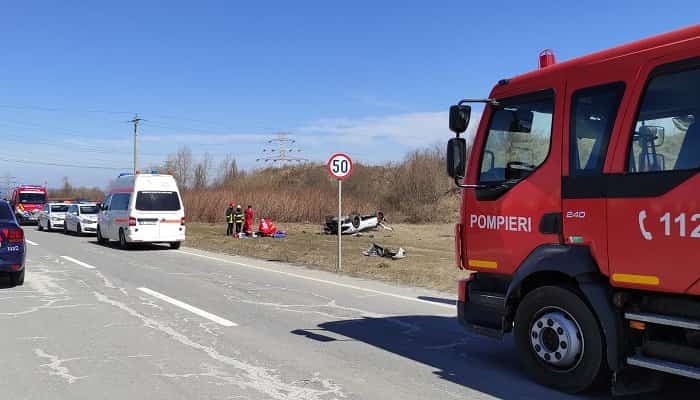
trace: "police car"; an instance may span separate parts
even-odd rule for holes
[[[92,233],[96,233],[97,229],[97,223],[99,208],[96,203],[81,203],[70,205],[66,214],[64,228],[64,233],[74,233],[79,234]]]
[[[67,211],[69,207],[69,204],[59,203],[46,203],[39,213],[37,227],[40,231],[45,229],[49,231],[56,229],[62,229],[64,226],[64,222]]]
[[[12,286],[22,285],[24,283],[25,269],[25,243],[24,232],[17,221],[13,212],[8,202],[0,199],[0,273],[9,275]]]

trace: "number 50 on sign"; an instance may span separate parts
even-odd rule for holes
[[[352,161],[348,155],[343,153],[336,153],[329,158],[327,166],[330,175],[338,180],[342,180],[348,177],[352,171],[353,166]]]

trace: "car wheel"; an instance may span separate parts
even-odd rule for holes
[[[181,242],[177,241],[179,242],[172,242],[169,244],[171,249],[175,249],[176,250],[180,248],[181,246]]]
[[[37,225],[38,232],[39,231],[43,231],[43,226],[40,220]]]
[[[77,235],[81,235],[83,233],[82,230],[80,223],[79,222],[76,226],[76,233]]]
[[[17,272],[13,272],[10,274],[10,278],[12,286],[19,286],[23,285],[24,281],[25,274],[25,270],[24,269],[21,271]]]
[[[64,234],[68,234],[69,232],[67,227],[67,223],[64,222],[63,231]]]
[[[129,248],[129,244],[126,240],[125,235],[123,229],[120,229],[119,234],[119,245],[122,250],[125,250]]]
[[[582,299],[572,290],[557,286],[546,286],[535,289],[527,294],[518,307],[515,318],[514,337],[524,369],[538,383],[570,393],[578,393],[591,387],[606,371],[604,359],[604,341],[601,329],[594,314]]]
[[[97,227],[97,242],[102,245],[106,245],[107,244],[107,240],[102,236],[101,231],[99,225]]]

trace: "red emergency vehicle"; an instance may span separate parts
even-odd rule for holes
[[[461,323],[471,331],[498,337],[512,331],[524,368],[537,382],[569,392],[581,392],[598,380],[613,379],[613,391],[624,392],[651,389],[661,372],[700,379],[700,144],[700,24],[557,64],[551,51],[541,53],[539,70],[497,82],[487,99],[463,100],[450,108],[450,129],[458,135],[447,144],[447,171],[462,189],[461,217],[456,227],[456,260],[459,268],[471,271],[459,284],[458,316]],[[464,137],[474,101],[485,105],[470,149]]]
[[[20,185],[13,190],[10,203],[17,219],[20,224],[31,223],[37,223],[39,213],[47,201],[47,192],[46,187],[34,185]]]

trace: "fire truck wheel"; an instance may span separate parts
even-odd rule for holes
[[[514,337],[524,369],[538,383],[570,393],[576,393],[586,390],[595,383],[605,370],[604,357],[604,343],[600,327],[593,313],[582,299],[572,290],[557,286],[545,286],[535,289],[527,294],[518,307],[515,318]]]

